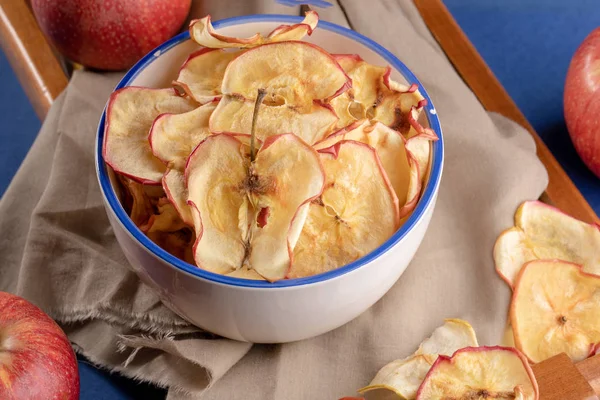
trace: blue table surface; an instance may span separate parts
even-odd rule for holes
[[[566,72],[572,55],[585,36],[600,24],[600,9],[596,0],[487,0],[445,0],[445,4],[504,86],[597,213],[600,214],[600,180],[590,173],[579,159],[572,145],[565,126],[562,104],[563,88]],[[41,125],[13,73],[4,55],[0,51],[0,116],[3,122],[3,128],[0,132],[0,195],[5,190],[36,136]],[[81,389],[81,398],[93,400],[146,399],[164,399],[164,391],[145,384],[141,384],[97,369],[80,357]]]

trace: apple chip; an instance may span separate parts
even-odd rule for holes
[[[462,348],[467,347],[478,346],[477,338],[473,329],[468,322],[458,319],[447,319],[443,325],[437,328],[429,338],[422,342],[417,351],[410,357],[400,360],[393,361],[382,368],[367,387],[359,389],[359,393],[366,395],[367,399],[381,397],[384,391],[392,392],[402,399],[411,400],[415,399],[417,391],[429,370],[439,355],[450,355]]]
[[[188,191],[186,187],[184,174],[180,170],[174,169],[170,169],[165,172],[162,180],[162,184],[167,197],[172,204],[184,223],[190,226],[194,226],[193,218],[189,207],[187,203],[188,197]]]
[[[341,141],[331,147],[319,150],[326,177],[325,189],[320,197],[311,203],[307,218],[294,251],[294,262],[288,275],[292,279],[329,271],[354,261],[374,250],[392,235],[399,227],[399,218],[398,200],[374,149],[363,143],[352,141]]]
[[[313,100],[322,100],[326,101],[340,94],[351,87],[351,81],[333,57],[318,46],[302,42],[283,42],[264,45],[248,50],[233,60],[228,66],[225,72],[222,85],[222,93],[240,95],[247,99],[255,100],[259,90],[266,90],[267,96],[266,104],[278,104],[282,99],[287,105],[310,109],[313,104]]]
[[[200,143],[189,157],[185,172],[185,177],[188,190],[188,202],[190,206],[196,233],[196,242],[194,246],[194,257],[198,267],[217,273],[224,274],[231,272],[241,267],[248,251],[244,233],[246,229],[247,221],[240,221],[241,212],[249,207],[246,195],[242,189],[248,175],[248,164],[242,142],[229,135],[221,134],[210,136]]]
[[[417,393],[417,400],[477,399],[508,399],[537,400],[539,396],[538,386],[530,366],[524,356],[514,348],[496,346],[494,347],[469,347],[456,351],[452,357],[440,356],[431,368]]]
[[[266,280],[254,270],[245,266],[243,267],[238,269],[225,275],[228,276],[242,279],[257,280],[264,280],[262,281]]]
[[[537,260],[526,263],[516,278],[510,312],[510,319],[514,333],[515,345],[533,362],[540,362],[562,352],[566,353],[572,360],[579,361],[588,357],[596,344],[600,342],[600,277],[584,272],[580,266],[572,263],[555,260]]]
[[[153,89],[137,87],[126,87],[115,92],[111,96],[107,106],[103,148],[103,159],[117,172],[144,184],[159,184],[166,169],[165,165],[153,155],[148,139],[149,131],[156,117],[164,113],[183,113],[194,109],[195,105],[190,101],[177,95],[173,89]]]
[[[149,140],[152,151],[155,156],[170,167],[183,171],[187,158],[195,147],[204,139],[212,133],[209,130],[209,118],[217,106],[217,102],[210,102],[191,111],[179,114],[172,114],[168,113],[158,116],[152,126],[149,135]]]
[[[362,120],[331,135],[314,146],[317,150],[329,147],[343,140],[352,140],[364,143],[375,149],[387,176],[396,194],[399,203],[403,208],[408,202],[414,209],[413,199],[418,196],[420,189],[418,174],[414,175],[415,180],[411,183],[411,169],[417,169],[417,163],[409,158],[405,148],[405,140],[401,134],[378,122],[372,124],[367,120]],[[411,184],[417,187],[411,188],[409,197],[409,188]]]
[[[407,139],[406,144],[406,149],[414,158],[416,162],[421,184],[422,185],[427,177],[430,159],[431,147],[431,139],[425,136],[421,135],[417,135]]]
[[[221,97],[221,86],[224,74],[227,66],[241,52],[230,51],[226,51],[218,49],[203,48],[191,54],[181,67],[177,78],[172,84],[181,88],[186,94],[201,104],[210,102]]]
[[[573,218],[550,206],[538,201],[529,201],[523,203],[518,209],[515,215],[515,222],[516,226],[502,233],[497,240],[494,249],[494,257],[496,269],[501,277],[511,286],[522,265],[529,261],[539,259],[557,259],[581,264],[585,272],[600,275],[600,231],[597,225],[590,225]]]
[[[317,102],[313,102],[313,106],[308,113],[301,113],[295,108],[287,105],[271,106],[262,106],[259,110],[256,125],[256,137],[261,140],[285,132],[294,133],[307,143],[312,144],[321,139],[329,132],[337,121],[337,117],[332,109]],[[236,132],[250,134],[254,107],[254,102],[225,95],[210,118],[210,131],[215,132]]]
[[[209,48],[247,48],[259,46],[266,43],[286,41],[299,40],[308,34],[310,36],[318,23],[319,18],[317,13],[313,11],[307,11],[303,21],[297,24],[291,25],[282,25],[273,30],[266,38],[259,33],[251,37],[247,38],[238,38],[221,35],[216,33],[212,25],[210,14],[203,18],[191,21],[189,30],[191,38],[199,44]]]

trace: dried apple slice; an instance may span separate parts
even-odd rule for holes
[[[262,280],[264,281],[265,279],[253,269],[247,268],[249,267],[244,266],[244,267],[238,269],[227,274],[225,275],[227,276],[244,279],[255,280]]]
[[[600,231],[597,225],[589,225],[565,214],[559,210],[538,201],[529,201],[523,203],[518,209],[515,215],[515,227],[503,232],[497,240],[494,249],[494,258],[497,272],[508,284],[512,286],[514,279],[525,262],[537,259],[557,259],[581,264],[585,272],[600,275]]]
[[[227,51],[217,49],[203,48],[191,54],[181,67],[177,78],[172,84],[181,88],[186,94],[201,104],[211,102],[221,97],[221,86],[224,74],[227,66],[241,52]]]
[[[261,140],[285,132],[294,133],[307,143],[312,144],[320,140],[330,131],[337,120],[337,116],[331,108],[314,101],[309,113],[301,113],[295,108],[287,105],[273,106],[262,106],[259,110],[256,125],[256,137]],[[210,130],[214,132],[229,132],[250,133],[252,122],[254,106],[254,102],[236,98],[232,96],[224,96],[210,119]]]
[[[478,346],[477,338],[472,327],[468,322],[458,319],[447,319],[444,324],[436,329],[429,338],[423,341],[416,352],[408,358],[393,361],[382,368],[367,387],[359,389],[359,393],[367,395],[367,399],[373,397],[378,398],[386,391],[394,393],[402,399],[411,400],[415,399],[417,391],[429,370],[439,355],[451,355],[460,348]]]
[[[249,256],[249,262],[252,268],[269,281],[284,279],[290,268],[292,252],[305,220],[309,203],[321,194],[326,179],[318,155],[315,150],[292,133],[269,137],[264,143],[251,167],[248,183],[249,199],[257,211],[257,224],[253,228],[250,241],[252,249]]]
[[[241,267],[247,255],[248,248],[245,239],[244,227],[248,225],[248,221],[240,221],[240,216],[248,216],[240,210],[246,210],[248,205],[247,198],[243,188],[248,176],[248,162],[243,144],[231,135],[218,134],[210,136],[200,143],[188,159],[185,173],[186,185],[188,189],[188,203],[190,207],[196,233],[196,242],[194,246],[194,258],[198,267],[217,273],[224,274],[231,272]]]
[[[334,269],[356,260],[377,248],[397,230],[399,225],[399,218],[398,200],[374,149],[363,143],[352,141],[341,141],[330,147],[319,151],[326,176],[325,188],[320,198],[311,203],[307,218],[294,251],[294,262],[287,277],[293,278],[308,276]]]
[[[414,158],[416,162],[420,178],[421,184],[422,184],[427,176],[429,167],[431,148],[431,139],[422,135],[418,135],[408,138],[406,144],[406,149],[411,153]]]
[[[595,345],[600,341],[600,277],[585,273],[579,265],[557,260],[536,260],[525,264],[516,279],[510,311],[510,320],[514,333],[515,344],[532,362],[540,362],[564,351],[574,362],[587,358]]]
[[[314,100],[322,100],[326,101],[335,97],[351,87],[351,81],[331,55],[316,45],[302,42],[283,42],[268,44],[248,50],[233,60],[228,66],[225,72],[222,85],[222,93],[240,95],[247,99],[256,99],[258,90],[266,90],[268,97],[268,102],[276,102],[280,99],[284,100],[286,104],[311,109]]]
[[[303,21],[297,24],[291,25],[282,25],[273,30],[266,38],[259,33],[251,37],[247,38],[238,38],[221,35],[216,33],[211,22],[211,16],[209,15],[201,19],[191,21],[189,30],[191,38],[199,44],[206,47],[213,48],[246,48],[259,46],[266,43],[296,40],[300,40],[307,35],[311,35],[318,23],[319,18],[317,13],[313,11],[308,11]]]
[[[459,350],[451,357],[440,356],[428,373],[417,393],[417,400],[477,399],[508,399],[537,400],[539,396],[538,386],[530,366],[524,356],[514,348],[496,346],[494,347],[470,347]]]
[[[209,130],[209,118],[217,106],[217,102],[210,102],[191,111],[179,114],[174,114],[168,113],[159,115],[152,125],[149,135],[149,140],[152,151],[155,156],[170,167],[183,171],[187,158],[199,143],[212,133]]]
[[[115,171],[144,184],[159,184],[166,169],[165,165],[153,155],[148,139],[149,131],[156,117],[164,113],[184,113],[195,108],[194,103],[185,98],[178,96],[173,89],[155,89],[136,87],[126,87],[115,92],[111,96],[107,106],[103,148],[103,158]]]
[[[396,194],[401,208],[408,207],[401,212],[401,217],[414,208],[420,192],[420,182],[417,167],[417,163],[405,149],[405,140],[401,134],[378,122],[372,124],[367,120],[362,120],[332,134],[322,141],[314,145],[317,150],[329,147],[343,140],[353,140],[367,144],[375,149],[387,176]]]
[[[190,226],[194,226],[193,217],[190,208],[187,203],[188,197],[188,191],[186,187],[184,173],[176,169],[168,169],[165,173],[162,180],[162,184],[168,199],[172,204],[184,223]]]

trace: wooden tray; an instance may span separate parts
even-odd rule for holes
[[[456,69],[487,110],[497,112],[517,122],[527,129],[534,139],[537,146],[537,155],[547,169],[549,177],[549,184],[541,199],[546,202],[581,220],[592,223],[600,221],[594,211],[565,172],[502,86],[444,5],[441,0],[414,0],[425,22]],[[50,106],[67,84],[68,79],[60,59],[45,39],[36,22],[26,0],[0,0],[0,43],[18,77],[21,84],[40,118],[44,118]]]

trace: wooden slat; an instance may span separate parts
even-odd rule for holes
[[[54,52],[42,33],[30,9],[25,0],[0,0],[0,44],[19,80],[40,119],[44,119],[51,104],[67,85],[68,80]]]
[[[532,366],[540,391],[540,400],[599,400],[589,383],[576,366],[564,352],[540,363],[538,363]]]
[[[547,169],[549,180],[545,195],[545,199],[555,206],[578,219],[590,223],[599,221],[598,217],[547,147],[516,105],[459,26],[441,0],[413,0],[428,27],[456,69],[487,110],[497,112],[517,122],[529,131],[536,143],[538,157]]]

